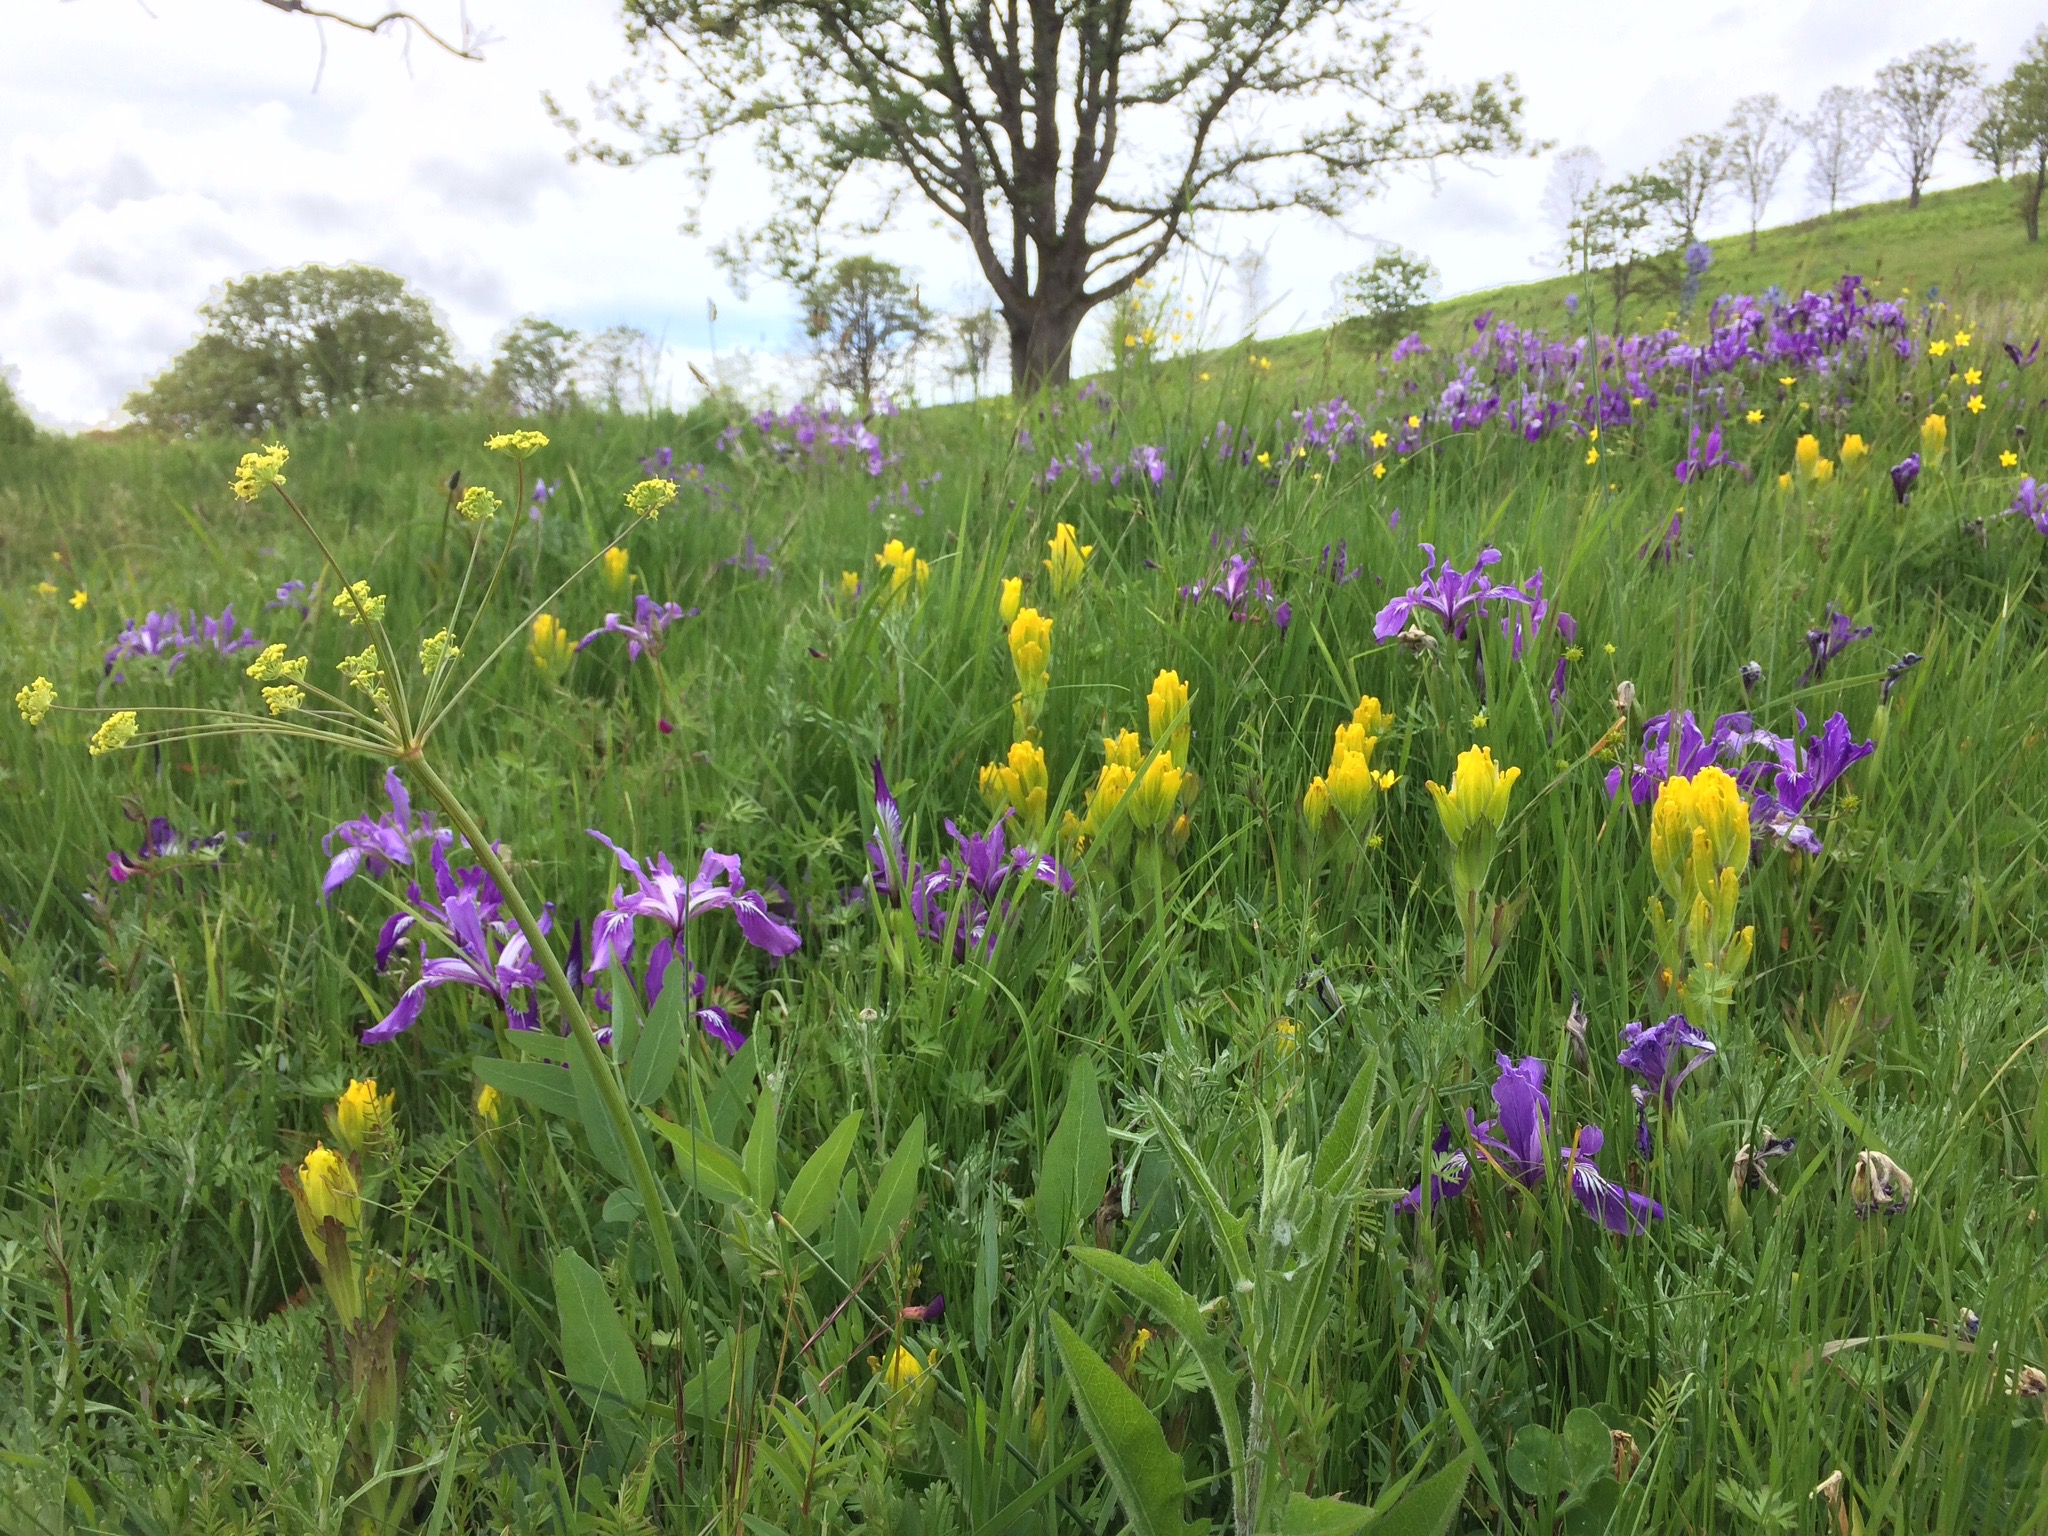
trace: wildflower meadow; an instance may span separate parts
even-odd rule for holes
[[[89,1531],[1009,1533],[2018,1532],[2048,1529],[2043,737],[2048,735],[2048,377],[2039,300],[1961,302],[1848,274],[1811,292],[1707,296],[1686,322],[1610,335],[1573,308],[1440,320],[1383,351],[1130,353],[1113,372],[1025,399],[921,409],[347,418],[245,440],[38,439],[0,462],[8,713],[1,784],[0,1529]]]

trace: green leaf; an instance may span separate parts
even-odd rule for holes
[[[1110,1145],[1092,1061],[1083,1054],[1072,1063],[1064,1109],[1042,1157],[1036,1204],[1041,1231],[1049,1247],[1060,1248],[1068,1243],[1075,1227],[1098,1207],[1111,1169]]]
[[[627,1082],[628,1097],[636,1106],[655,1104],[675,1078],[687,1010],[688,987],[677,977],[675,983],[665,987],[646,1020],[628,1063]]]
[[[1412,1488],[1372,1523],[1372,1536],[1445,1536],[1460,1509],[1472,1464],[1469,1450],[1440,1471]]]
[[[749,1327],[725,1335],[703,1368],[690,1379],[684,1389],[684,1412],[705,1426],[717,1428],[731,1425],[736,1418],[734,1392],[736,1374],[742,1393],[746,1390],[759,1333],[758,1328]]]
[[[1379,1516],[1370,1507],[1348,1502],[1338,1497],[1311,1497],[1294,1491],[1289,1497],[1278,1526],[1279,1536],[1349,1536],[1375,1522]]]
[[[648,1399],[644,1366],[597,1270],[571,1249],[557,1253],[553,1267],[564,1370],[577,1393],[600,1412],[608,1414],[641,1409]]]
[[[765,1213],[773,1208],[777,1191],[778,1099],[772,1088],[764,1087],[756,1103],[755,1115],[743,1155],[743,1163],[747,1184],[755,1204]]]
[[[917,1193],[917,1177],[924,1159],[926,1131],[924,1116],[917,1116],[879,1176],[862,1224],[860,1265],[865,1266],[877,1259],[895,1242],[899,1226],[912,1213]]]
[[[859,1128],[860,1116],[857,1111],[847,1115],[805,1163],[790,1183],[780,1207],[783,1218],[798,1237],[808,1239],[818,1231],[831,1214],[836,1193]]]
[[[1056,1312],[1051,1319],[1056,1344],[1073,1391],[1076,1409],[1114,1487],[1132,1531],[1138,1536],[1182,1536],[1185,1481],[1182,1464],[1168,1445],[1160,1425],[1138,1397]]]
[[[632,1182],[632,1169],[626,1150],[607,1111],[596,1079],[579,1050],[569,1061],[569,1073],[582,1125],[593,1155],[604,1169],[623,1184]],[[610,1063],[606,1062],[599,1070],[612,1071]]]
[[[1507,1470],[1512,1481],[1527,1494],[1540,1498],[1553,1498],[1566,1492],[1570,1485],[1570,1468],[1562,1440],[1545,1426],[1528,1423],[1517,1430],[1506,1456]]]
[[[574,1087],[569,1073],[556,1066],[541,1062],[515,1062],[479,1055],[472,1063],[477,1079],[504,1094],[521,1100],[546,1113],[574,1122],[580,1118]]]
[[[641,1012],[638,993],[623,964],[616,962],[607,970],[612,1008],[610,1017],[613,1030],[612,1049],[616,1062],[629,1061],[635,1052],[640,1032]]]
[[[1233,1287],[1253,1283],[1250,1252],[1246,1240],[1247,1222],[1232,1213],[1205,1163],[1162,1105],[1148,1094],[1143,1102],[1185,1185],[1194,1196]]]
[[[647,1124],[673,1145],[680,1174],[698,1192],[721,1204],[738,1204],[750,1198],[749,1184],[741,1164],[728,1150],[692,1128],[679,1125],[648,1112]]]
[[[1346,1193],[1357,1183],[1369,1160],[1372,1138],[1366,1134],[1377,1082],[1378,1058],[1370,1054],[1359,1070],[1336,1115],[1325,1132],[1317,1152],[1314,1177],[1319,1189]]]
[[[1582,1490],[1603,1475],[1611,1475],[1614,1462],[1613,1440],[1610,1430],[1597,1412],[1590,1408],[1580,1407],[1572,1410],[1567,1417],[1562,1438],[1569,1475],[1574,1491]]]

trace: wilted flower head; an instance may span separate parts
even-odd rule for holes
[[[1903,1214],[1914,1200],[1914,1184],[1910,1176],[1885,1153],[1866,1149],[1857,1155],[1851,1172],[1850,1191],[1852,1205],[1859,1218],[1881,1211],[1891,1215]]]
[[[1807,631],[1806,640],[1811,656],[1810,665],[1799,681],[1800,688],[1823,678],[1829,664],[1855,642],[1874,634],[1874,625],[1855,626],[1850,616],[1835,609],[1831,603],[1823,626]]]

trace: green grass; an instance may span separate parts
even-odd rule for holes
[[[711,845],[788,891],[804,947],[775,967],[715,912],[694,925],[695,963],[748,1013],[740,1058],[687,1031],[676,1072],[643,1085],[662,1113],[742,1157],[764,1082],[779,1118],[746,1165],[781,1187],[851,1114],[849,1181],[800,1244],[761,1213],[715,1200],[651,1137],[683,1283],[667,1290],[651,1229],[601,1125],[512,1100],[495,1129],[475,1113],[476,1061],[521,1053],[481,994],[444,988],[396,1043],[357,1043],[405,984],[371,962],[403,877],[363,878],[318,901],[326,829],[382,808],[382,763],[259,734],[87,756],[90,717],[0,724],[0,1186],[0,1530],[820,1531],[1117,1530],[1126,1520],[1078,1417],[1051,1320],[1071,1322],[1156,1414],[1192,1520],[1229,1520],[1224,1442],[1186,1340],[1065,1251],[1097,1243],[1164,1260],[1234,1352],[1261,1306],[1329,1305],[1270,1449],[1280,1486],[1361,1499],[1469,1450],[1479,1458],[1454,1530],[1551,1532],[1521,1480],[1541,1429],[1594,1409],[1642,1452],[1614,1531],[1832,1531],[1814,1486],[1839,1469],[1863,1530],[2040,1530],[2048,1508],[2042,1401],[2014,1390],[2048,1356],[2038,1203],[2048,1129],[2044,1058],[2043,539],[2001,510],[2019,478],[1996,457],[2038,413],[1976,314],[1990,411],[1973,418],[1932,363],[1880,361],[1837,391],[1742,380],[1733,445],[1759,472],[1685,487],[1685,557],[1645,560],[1677,504],[1678,419],[1541,443],[1492,429],[1454,437],[1374,480],[1362,454],[1280,470],[1218,462],[1207,435],[1222,416],[1279,450],[1290,410],[1345,388],[1374,421],[1403,409],[1405,372],[1368,372],[1332,351],[1126,372],[1116,398],[954,408],[882,423],[889,474],[716,449],[717,418],[553,422],[537,470],[565,483],[539,527],[500,518],[482,551],[519,529],[479,635],[519,634],[427,749],[533,896],[587,922],[620,876],[587,827],[688,868]],[[51,677],[68,705],[255,702],[239,658],[104,681],[99,657],[124,615],[223,603],[329,669],[361,640],[338,619],[262,612],[280,581],[319,576],[318,553],[278,499],[239,504],[225,488],[242,443],[42,440],[0,461],[0,657],[10,678]],[[1601,779],[1649,713],[1669,707],[1848,720],[1881,743],[1816,815],[1820,857],[1766,851],[1741,882],[1756,953],[1703,1068],[1642,1158],[1617,1037],[1628,1020],[1661,1018],[1645,812],[1609,802]],[[870,759],[884,761],[927,861],[949,816],[978,831],[977,769],[1010,746],[1014,683],[996,612],[1000,579],[1021,574],[1056,626],[1042,731],[1056,828],[1165,667],[1193,689],[1188,841],[1157,877],[1093,856],[1072,899],[1027,893],[993,958],[957,958],[861,899]],[[389,607],[400,663],[448,616],[471,535],[442,514],[449,472],[516,494],[479,421],[398,419],[295,429],[288,487]],[[404,1369],[388,1448],[353,1428],[346,1351],[277,1171],[301,1160],[351,1076],[394,1090],[402,1146],[369,1220]],[[1440,1124],[1488,1114],[1495,1050],[1546,1059],[1558,1132],[1605,1126],[1604,1172],[1663,1201],[1668,1219],[1628,1240],[1603,1233],[1557,1185],[1524,1195],[1490,1169],[1425,1223],[1389,1212]],[[666,443],[716,480],[629,538],[643,590],[696,607],[654,668],[601,641],[551,684],[522,643],[529,606],[609,542],[639,457]],[[1375,611],[1414,579],[1425,539],[1463,565],[1488,542],[1578,618],[1580,652],[1554,717],[1549,631],[1524,661],[1485,623],[1483,700],[1469,642],[1418,657],[1371,639]],[[1528,900],[1496,975],[1470,1006],[1451,994],[1461,943],[1429,781],[1476,740],[1521,769],[1491,888]],[[1335,1268],[1307,1298],[1289,1291],[1287,1195],[1261,1142],[1319,1149],[1362,1068],[1379,1106],[1358,1131],[1370,1197],[1337,1229]],[[1396,716],[1374,762],[1398,772],[1369,849],[1330,857],[1306,833],[1300,798],[1363,692]],[[1294,615],[1286,633],[1176,599],[1241,528]],[[1270,1256],[1246,1301],[1162,1133],[1177,1122]],[[105,861],[152,816],[237,835],[222,858],[111,884]],[[1164,444],[1175,472],[1158,494],[1040,475],[1073,440]],[[1813,490],[1775,484],[1815,415],[1872,443],[1870,461]],[[904,1235],[871,1264],[862,1218],[887,1200],[884,1162],[920,1122],[927,1140]],[[1929,400],[1948,402],[1951,450],[1901,509],[1882,470],[1914,445]],[[1917,1181],[1904,1213],[1858,1218],[1849,1183],[1863,1149],[1884,1151]],[[885,612],[872,555],[897,536],[932,563],[920,602]],[[1833,603],[1876,630],[1808,684],[1806,633]],[[1767,1127],[1799,1140],[1767,1190],[1731,1197],[1732,1160]],[[1095,550],[1079,589],[1056,603],[1038,563],[1061,520]],[[549,605],[575,634],[616,604],[593,574]],[[901,1393],[877,1369],[899,1336],[938,1364]],[[564,1251],[597,1266],[598,1310],[561,1288]],[[721,563],[749,536],[776,549],[772,580]],[[1099,1151],[1071,1072],[1084,1057],[1101,1080]],[[1564,1025],[1575,993],[1588,1013],[1589,1068],[1575,1066]],[[1340,537],[1361,578],[1333,586],[1317,566]],[[1087,1176],[1050,1220],[1047,1164]],[[1881,709],[1882,674],[1905,651],[1925,657]],[[597,1358],[616,1366],[609,1403],[584,1391]],[[935,1326],[900,1319],[935,1291],[948,1303]],[[1628,680],[1639,701],[1618,737],[1614,696]]]

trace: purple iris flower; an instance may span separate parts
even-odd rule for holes
[[[1630,795],[1634,805],[1651,805],[1663,784],[1672,777],[1690,778],[1708,765],[1730,765],[1739,785],[1746,790],[1778,759],[1748,760],[1752,750],[1781,755],[1784,739],[1757,727],[1748,711],[1719,715],[1710,732],[1702,732],[1691,710],[1653,716],[1642,728],[1642,763],[1630,770]],[[1605,778],[1610,799],[1620,792],[1624,770],[1617,765]]]
[[[1813,855],[1823,848],[1816,834],[1800,819],[1855,763],[1875,753],[1875,741],[1857,742],[1845,716],[1839,710],[1824,723],[1820,733],[1811,738],[1802,754],[1797,736],[1777,742],[1777,767],[1769,788],[1756,796],[1751,806],[1752,827],[1759,841],[1766,838]]]
[[[1472,1178],[1470,1158],[1463,1150],[1451,1150],[1452,1129],[1447,1124],[1441,1125],[1432,1144],[1429,1170],[1418,1184],[1395,1202],[1394,1211],[1405,1214],[1417,1213],[1423,1206],[1425,1182],[1428,1187],[1428,1201],[1434,1207],[1458,1197],[1468,1188]]]
[[[874,764],[877,835],[866,843],[876,894],[910,910],[914,926],[927,940],[942,945],[951,926],[956,959],[973,952],[992,956],[1014,907],[1008,892],[1015,881],[1044,883],[1063,895],[1072,894],[1074,878],[1053,856],[1008,843],[1007,824],[1012,812],[1005,812],[987,834],[977,837],[963,834],[950,818],[944,823],[958,856],[948,855],[932,870],[909,860],[904,840],[904,819],[878,759]]]
[[[1675,1103],[1676,1093],[1686,1078],[1717,1053],[1718,1047],[1681,1014],[1674,1014],[1661,1023],[1649,1026],[1633,1021],[1622,1030],[1623,1049],[1616,1059],[1621,1066],[1645,1079],[1648,1087],[1631,1089],[1638,1107],[1638,1147],[1645,1158],[1652,1152],[1647,1114],[1649,1101],[1657,1098],[1667,1109]]]
[[[1170,471],[1163,449],[1153,445],[1139,445],[1133,448],[1129,462],[1130,468],[1144,476],[1154,488],[1162,486]]]
[[[1812,657],[1809,667],[1797,682],[1799,687],[1822,680],[1829,664],[1855,642],[1874,634],[1874,626],[1854,626],[1851,616],[1836,610],[1831,603],[1823,627],[1809,629],[1805,639]]]
[[[1435,548],[1427,543],[1419,545],[1428,556],[1421,580],[1403,595],[1392,600],[1376,615],[1374,637],[1382,643],[1395,639],[1421,612],[1435,615],[1448,635],[1463,640],[1472,617],[1484,614],[1486,602],[1494,600],[1528,606],[1532,599],[1516,585],[1495,583],[1484,572],[1503,558],[1492,546],[1482,549],[1470,571],[1461,573],[1444,561],[1438,566]]]
[[[672,623],[698,615],[700,610],[694,607],[686,610],[674,602],[657,603],[644,593],[635,594],[635,614],[630,622],[617,612],[607,613],[601,626],[582,637],[576,648],[578,653],[605,634],[627,635],[629,660],[637,660],[644,650],[658,654],[664,642],[665,631]]]
[[[133,856],[118,848],[108,853],[109,877],[118,885],[146,872],[144,865],[160,859],[208,859],[217,863],[227,841],[227,833],[190,837],[178,831],[166,817],[154,816],[148,821],[143,841]]]
[[[1604,1132],[1596,1125],[1584,1125],[1570,1143],[1560,1149],[1560,1163],[1575,1197],[1590,1216],[1613,1233],[1635,1236],[1647,1231],[1649,1221],[1664,1219],[1663,1207],[1652,1198],[1627,1189],[1602,1175],[1593,1162],[1604,1146]]]
[[[541,521],[544,507],[561,488],[563,482],[559,480],[551,484],[541,477],[536,477],[532,493],[529,515],[530,521],[537,524]]]
[[[378,877],[394,866],[413,866],[420,846],[428,845],[437,853],[453,840],[453,831],[435,826],[430,816],[413,812],[407,790],[394,769],[387,769],[385,788],[392,810],[377,819],[363,817],[337,825],[323,840],[322,849],[332,857],[321,887],[324,898],[361,871]],[[344,845],[339,853],[333,850],[337,839]]]
[[[138,658],[163,662],[165,677],[170,677],[193,652],[208,648],[223,658],[260,644],[252,630],[238,624],[229,603],[217,617],[171,611],[151,611],[140,621],[129,619],[104,657],[104,671],[117,682],[126,680],[114,669],[126,660]]]
[[[1504,1054],[1496,1055],[1500,1073],[1491,1090],[1497,1112],[1495,1119],[1479,1123],[1467,1109],[1468,1129],[1479,1148],[1480,1156],[1504,1175],[1529,1189],[1543,1182],[1546,1170],[1545,1140],[1550,1124],[1551,1104],[1543,1089],[1546,1067],[1542,1059],[1532,1056],[1516,1061]]]
[[[2048,487],[2044,487],[2032,476],[2023,480],[2013,501],[2002,515],[2026,517],[2038,531],[2048,536]]]
[[[1674,466],[1674,477],[1682,484],[1689,483],[1709,470],[1723,467],[1732,468],[1747,476],[1747,467],[1725,453],[1721,428],[1717,424],[1707,433],[1703,444],[1698,426],[1691,428],[1687,455]]]
[[[600,973],[631,957],[634,920],[645,917],[667,927],[672,944],[681,947],[686,924],[701,913],[730,910],[746,942],[778,958],[791,954],[802,944],[798,931],[771,912],[766,895],[747,886],[738,856],[705,850],[696,877],[686,880],[676,873],[666,854],[656,854],[647,866],[602,833],[590,828],[587,834],[611,849],[625,872],[633,877],[639,889],[629,895],[623,886],[615,888],[610,906],[593,921],[591,968]]]
[[[1319,574],[1326,576],[1333,585],[1341,586],[1357,579],[1363,573],[1362,568],[1350,566],[1348,559],[1348,540],[1340,539],[1333,544],[1326,544],[1323,548],[1318,567]]]
[[[443,850],[437,845],[430,856],[439,903],[420,902],[419,911],[455,952],[445,956],[427,956],[423,939],[420,978],[408,987],[385,1018],[360,1036],[364,1044],[381,1044],[409,1030],[417,1021],[431,989],[452,984],[473,987],[489,994],[502,1010],[511,1029],[532,1030],[540,1027],[536,990],[544,977],[522,931],[496,918],[486,899],[487,880],[480,880],[481,871],[469,871],[460,879],[450,870]],[[415,926],[409,922],[380,938],[380,970],[401,938]],[[551,921],[551,909],[541,916],[540,927],[546,933]]]
[[[1240,552],[1229,555],[1208,583],[1197,582],[1180,588],[1179,595],[1185,600],[1197,603],[1211,596],[1224,603],[1232,622],[1250,622],[1253,618],[1252,603],[1260,603],[1283,631],[1291,620],[1291,606],[1274,602],[1274,587],[1268,578],[1254,574],[1258,563],[1256,556]]]
[[[1557,658],[1548,692],[1548,700],[1553,717],[1554,726],[1560,719],[1567,689],[1569,663],[1568,656],[1561,652]]]
[[[1897,504],[1904,506],[1909,502],[1912,489],[1922,470],[1922,461],[1919,452],[1912,452],[1890,469],[1890,476]]]
[[[307,598],[308,584],[298,579],[291,579],[278,587],[273,600],[265,604],[266,610],[290,609],[297,612],[302,619],[310,615],[310,606]]]
[[[777,572],[772,556],[777,546],[762,549],[758,549],[752,537],[749,533],[745,537],[743,551],[721,561],[721,565],[735,568],[761,578],[772,578]]]
[[[2003,343],[2003,349],[2016,367],[2025,368],[2031,366],[2038,356],[2042,340],[2037,337],[2023,354],[2015,342],[2008,341]]]

